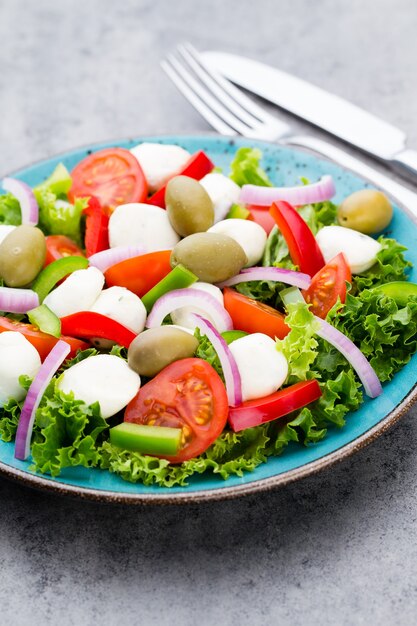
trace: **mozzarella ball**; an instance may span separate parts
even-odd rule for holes
[[[200,184],[204,187],[212,201],[215,213],[214,222],[218,222],[226,217],[232,205],[239,203],[239,198],[241,189],[234,181],[220,173],[213,172],[206,175],[200,180]]]
[[[93,305],[90,310],[106,316],[118,322],[132,331],[137,334],[144,330],[147,314],[146,308],[138,296],[124,287],[115,286],[102,291]]]
[[[111,249],[118,246],[143,245],[148,252],[171,249],[179,242],[180,238],[171,225],[166,210],[149,204],[135,203],[131,203],[118,206],[112,214],[109,221],[109,239]]]
[[[267,238],[265,230],[258,224],[248,220],[235,218],[223,220],[209,228],[207,232],[219,233],[227,235],[236,241],[243,249],[248,259],[248,261],[245,267],[250,267],[256,265],[262,258],[266,244]]]
[[[188,328],[194,331],[196,326],[192,316],[192,314],[197,314],[203,317],[212,323],[220,333],[228,329],[222,326],[220,328],[204,309],[204,303],[203,301],[201,307],[187,306],[172,311],[171,318],[175,325],[185,328]],[[223,294],[219,288],[209,283],[201,282],[196,282],[190,286],[190,288],[199,290],[208,293],[212,296],[223,306]]]
[[[190,158],[190,153],[181,147],[174,145],[168,145],[153,143],[142,143],[131,149],[131,153],[135,156],[141,167],[147,181],[149,191],[154,192],[167,183],[170,178],[181,170]]]
[[[241,378],[243,401],[259,398],[272,394],[285,382],[288,374],[288,364],[284,355],[276,349],[276,342],[268,336],[261,333],[253,333],[232,342],[229,347],[236,361]]]
[[[66,278],[64,282],[47,295],[43,303],[46,305],[60,318],[78,312],[90,310],[102,290],[104,283],[104,276],[102,272],[93,266],[89,268],[75,271]]]
[[[132,400],[140,389],[141,381],[139,375],[130,368],[125,360],[113,355],[97,355],[85,359],[69,368],[63,373],[58,382],[58,387],[66,394],[73,392],[75,399],[82,400],[85,404],[90,405],[96,402],[100,404],[102,418],[108,418],[120,411]]]
[[[41,365],[41,360],[39,354],[32,344],[20,333],[16,331],[5,331],[0,334],[0,406],[4,406],[11,397],[18,401],[23,399],[25,395],[25,390],[19,385],[19,377],[24,374],[34,379]]]
[[[327,263],[338,254],[342,252],[345,256],[347,262],[353,274],[360,274],[364,272],[374,265],[376,261],[376,255],[381,249],[381,244],[369,236],[354,230],[344,227],[335,225],[322,228],[316,235],[316,240]]]

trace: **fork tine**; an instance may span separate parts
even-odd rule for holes
[[[168,60],[175,70],[194,92],[225,122],[242,135],[247,136],[252,129],[246,125],[226,108],[220,101],[213,97],[211,93],[200,83],[196,80],[188,70],[172,55],[169,55]]]
[[[190,56],[204,69],[206,74],[218,85],[223,93],[217,97],[229,98],[240,107],[242,111],[248,112],[264,123],[273,123],[275,126],[278,122],[277,118],[271,115],[244,94],[241,90],[236,87],[228,80],[215,70],[209,67],[203,60],[200,54],[193,45],[188,42],[184,42],[181,47],[187,51]],[[283,127],[288,125],[282,123]],[[204,80],[200,74],[201,80]]]
[[[206,120],[211,126],[221,134],[227,136],[236,136],[238,133],[229,126],[208,107],[183,80],[172,66],[166,61],[161,61],[161,67],[179,90],[192,105]]]
[[[244,122],[251,127],[258,126],[261,120],[247,112],[240,104],[229,95],[223,85],[220,85],[219,80],[215,79],[213,74],[200,59],[196,50],[190,45],[188,50],[188,44],[182,44],[177,47],[178,52],[199,78],[219,100]]]
[[[182,79],[167,61],[161,61],[161,66],[164,71],[169,77],[177,88],[182,94],[204,118],[206,121],[222,135],[233,137],[238,134],[235,130],[226,124],[198,97]]]

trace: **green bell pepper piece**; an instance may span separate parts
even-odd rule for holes
[[[41,305],[27,312],[30,323],[38,328],[43,332],[59,338],[61,335],[61,321],[46,305],[42,304]]]
[[[112,445],[127,450],[153,455],[166,455],[171,456],[176,454],[179,450],[182,431],[180,428],[175,428],[141,425],[134,423],[124,422],[110,429],[110,441]]]
[[[142,301],[148,312],[150,311],[157,300],[162,296],[170,291],[188,287],[197,281],[198,277],[182,265],[179,264],[149,291],[142,297]]]
[[[45,267],[36,278],[31,288],[38,294],[41,303],[54,287],[57,283],[68,275],[77,270],[88,268],[89,263],[87,258],[79,256],[68,256],[54,261]]]

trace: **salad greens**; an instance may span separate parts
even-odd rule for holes
[[[240,147],[237,151],[235,156],[230,166],[231,172],[229,176],[234,182],[240,186],[247,184],[251,184],[265,186],[273,186],[267,174],[260,164],[262,153],[259,149],[247,147]]]

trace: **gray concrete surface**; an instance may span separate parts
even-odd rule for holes
[[[0,479],[0,623],[5,626],[37,624],[81,625],[98,624],[260,625],[265,624],[305,625],[415,624],[417,611],[417,431],[415,410],[404,417],[396,428],[355,456],[330,470],[281,490],[236,501],[179,508],[127,508],[60,499]],[[232,0],[191,1],[125,0],[119,3],[108,0],[0,0],[0,175],[21,165],[88,142],[143,133],[204,131],[208,127],[174,90],[158,67],[158,60],[180,40],[191,39],[200,49],[218,47],[266,60],[350,99],[405,129],[417,147],[417,99],[416,58],[417,6],[415,0],[314,0]]]

